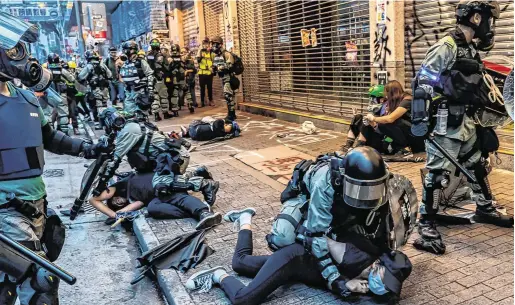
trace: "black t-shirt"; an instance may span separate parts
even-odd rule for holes
[[[154,173],[133,174],[126,178],[122,179],[118,181],[112,186],[116,188],[115,193],[112,197],[123,197],[129,199],[130,202],[139,201],[143,202],[146,207],[149,203],[155,196],[154,190],[152,184],[152,180]]]
[[[401,118],[401,119],[411,122],[411,110],[412,98],[410,95],[406,95],[400,103],[399,106],[400,107],[407,109],[407,111]]]
[[[206,141],[211,140],[218,137],[222,137],[226,135],[224,128],[225,124],[224,119],[216,119],[212,124],[206,123],[201,123],[195,126],[196,130],[196,135],[192,139],[200,141]]]

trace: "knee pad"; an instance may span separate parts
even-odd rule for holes
[[[426,211],[429,214],[435,214],[438,210],[438,206],[441,200],[442,190],[447,187],[450,181],[449,172],[441,170],[431,170],[430,173],[432,175],[431,180],[431,186],[424,183],[423,188],[423,192],[422,201],[425,205]]]
[[[58,297],[58,293],[56,289],[55,291],[42,293],[36,292],[32,297],[29,302],[29,305],[57,305],[59,304]]]
[[[10,281],[8,276],[4,275],[3,283],[2,281],[0,284],[0,300],[1,304],[6,305],[14,305],[17,298],[17,287],[15,283]]]
[[[478,161],[480,162],[475,163],[471,169],[474,173],[475,178],[476,176],[477,184],[481,189],[481,191],[485,197],[485,199],[490,200],[493,198],[491,188],[488,179],[488,174],[487,163],[483,161]],[[477,192],[476,191],[477,185],[475,189],[471,183],[473,191]],[[469,183],[471,182],[470,180]]]
[[[57,291],[59,284],[60,280],[57,276],[42,268],[38,267],[36,271],[33,275],[30,282],[31,287],[37,292],[42,293],[46,293],[54,291]]]

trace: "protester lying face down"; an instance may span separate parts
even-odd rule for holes
[[[241,134],[241,130],[237,122],[221,119],[215,119],[209,116],[201,119],[200,121],[198,120],[193,121],[187,128],[185,126],[181,126],[181,137],[189,137],[194,140],[201,141],[207,141],[212,140],[216,138],[220,138],[229,136],[233,137],[237,137]]]
[[[177,190],[165,198],[160,197],[156,193],[152,185],[153,173],[131,173],[130,175],[116,182],[98,196],[91,198],[90,203],[98,210],[109,217],[105,223],[109,225],[113,224],[119,214],[138,210],[147,206],[149,216],[159,219],[195,218],[198,222],[196,229],[205,229],[221,222],[221,214],[210,212],[210,207],[197,198],[190,195],[186,191]],[[186,174],[193,176],[204,175],[212,178],[206,167],[200,167],[194,171]]]

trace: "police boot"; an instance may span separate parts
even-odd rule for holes
[[[189,108],[190,114],[193,114],[195,111],[194,107],[190,106]]]
[[[477,206],[474,218],[475,222],[492,224],[497,226],[510,228],[514,226],[514,221],[513,217],[508,215],[504,215],[497,210],[493,204],[489,204],[482,206]]]
[[[236,110],[231,110],[233,111],[229,111],[227,116],[226,116],[225,120],[231,121],[231,122],[236,120],[237,118],[235,111]]]
[[[161,116],[159,112],[155,112],[154,114],[155,120],[155,122],[161,121],[162,120]]]
[[[199,221],[195,228],[197,230],[207,229],[216,225],[220,224],[222,220],[222,215],[219,213],[214,213],[207,210],[203,210],[200,214],[199,217]]]
[[[171,113],[169,112],[164,112],[163,116],[165,120],[166,119],[169,119],[175,116]]]
[[[216,200],[216,194],[219,188],[219,182],[209,179],[203,179],[200,186],[200,190],[202,193],[207,204],[211,206],[213,206]]]
[[[211,179],[212,181],[213,177],[212,174],[209,172],[206,166],[203,165],[198,167],[192,172],[192,176],[199,176],[205,179]]]
[[[436,224],[432,217],[426,215],[422,215],[418,227],[418,232],[420,236],[413,244],[415,248],[432,253],[437,254],[444,254],[446,248],[443,242],[440,234],[436,228]]]

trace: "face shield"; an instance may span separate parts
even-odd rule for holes
[[[18,78],[23,85],[35,91],[43,91],[50,86],[52,78],[50,71],[43,68],[35,61],[31,59],[24,42],[33,42],[37,41],[38,35],[38,29],[36,26],[18,19],[4,12],[0,12],[0,81],[9,81]]]
[[[352,207],[360,209],[375,209],[383,205],[387,200],[387,189],[386,191],[387,180],[390,172],[386,171],[386,174],[381,178],[373,180],[363,180],[352,178],[347,175],[344,175],[343,182],[343,194],[345,203]]]

